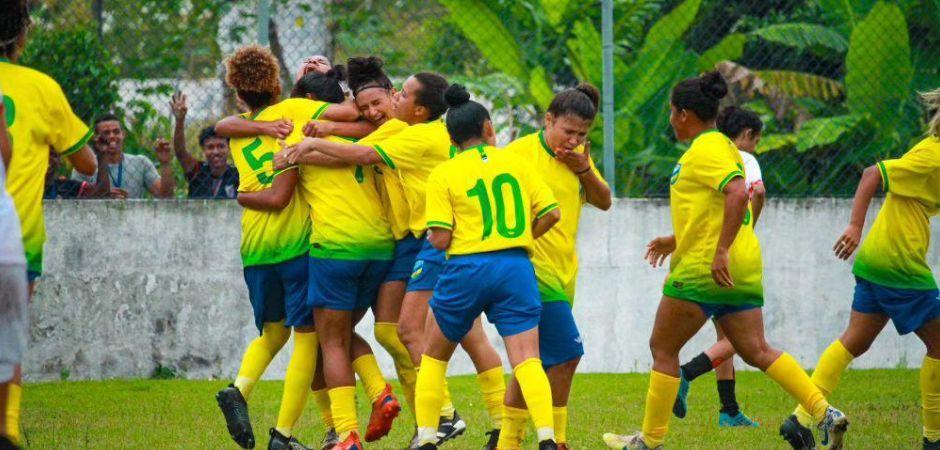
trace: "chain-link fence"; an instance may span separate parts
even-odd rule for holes
[[[22,62],[49,73],[62,84],[76,111],[88,122],[114,111],[125,134],[121,145],[99,134],[94,142],[97,151],[146,155],[147,161],[110,166],[109,181],[147,196],[232,197],[234,181],[211,137],[200,139],[201,130],[237,109],[233,95],[223,84],[223,58],[241,45],[254,42],[268,43],[280,61],[285,93],[304,58],[322,53],[338,64],[355,55],[380,55],[396,82],[419,70],[434,70],[466,85],[492,108],[502,143],[539,128],[541,117],[554,92],[582,81],[604,85],[602,2],[566,0],[415,0],[411,1],[273,0],[43,0],[34,4],[35,25]],[[617,195],[632,197],[668,196],[668,177],[685,144],[676,142],[668,122],[670,88],[682,79],[717,67],[732,86],[727,102],[758,112],[766,127],[756,151],[770,196],[851,196],[862,168],[880,159],[901,154],[924,133],[925,114],[917,103],[916,91],[940,87],[940,0],[905,0],[894,2],[815,0],[612,0],[613,117],[599,117],[591,135],[595,160],[602,166],[604,152],[614,152],[614,167],[601,167],[614,175]],[[176,92],[186,95],[185,113],[169,104]],[[605,121],[615,130],[612,146],[602,146]]]

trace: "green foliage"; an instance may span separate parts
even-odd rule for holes
[[[801,50],[807,50],[819,53],[828,50],[840,53],[845,52],[848,47],[848,43],[844,37],[834,30],[821,25],[801,23],[784,23],[782,24],[775,24],[753,31],[752,34],[766,40]]]

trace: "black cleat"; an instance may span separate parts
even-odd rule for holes
[[[923,450],[940,450],[940,438],[936,441],[930,442],[925,436],[923,439]]]
[[[296,438],[292,436],[288,438],[273,428],[269,429],[270,438],[268,446],[268,450],[312,450],[300,443]]]
[[[814,435],[811,430],[801,425],[798,421],[795,415],[791,415],[782,423],[779,429],[779,433],[791,446],[795,450],[816,450]]]
[[[330,450],[339,443],[339,437],[334,428],[330,428],[326,433],[323,438],[320,445],[320,450]]]
[[[20,450],[20,448],[13,443],[10,439],[5,436],[0,435],[0,450]]]
[[[465,432],[467,425],[455,410],[452,418],[441,417],[439,423],[437,434],[438,441],[437,444],[438,446],[461,435]]]
[[[538,449],[541,450],[557,450],[557,444],[553,441],[555,440],[548,439],[550,440],[546,440],[539,442],[539,446]]]
[[[418,448],[418,450],[437,450],[438,446],[432,443],[426,443]]]
[[[247,403],[239,390],[231,385],[216,394],[217,403],[225,418],[229,433],[234,441],[241,447],[247,449],[252,449],[255,445],[255,441],[248,413]]]
[[[484,450],[497,450],[497,445],[499,438],[501,429],[493,429],[493,430],[486,432],[485,435],[488,436],[488,441],[483,447]]]

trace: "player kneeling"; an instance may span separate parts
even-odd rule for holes
[[[534,239],[548,231],[561,217],[551,190],[523,160],[512,154],[494,148],[495,134],[487,110],[478,103],[469,100],[469,95],[461,85],[452,85],[444,95],[450,107],[446,120],[447,130],[461,153],[439,166],[429,176],[427,191],[427,217],[431,245],[447,253],[448,257],[430,303],[431,312],[425,331],[426,349],[423,354],[416,387],[416,414],[420,449],[436,449],[438,422],[442,402],[447,364],[457,345],[472,327],[475,319],[484,312],[503,337],[510,361],[536,427],[541,449],[555,449],[550,385],[538,355],[538,328],[541,306],[534,270],[528,255]]]

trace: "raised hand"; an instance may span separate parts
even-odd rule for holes
[[[589,140],[585,140],[582,153],[572,150],[565,150],[567,149],[556,150],[556,158],[565,165],[573,172],[577,174],[581,174],[590,170],[590,149],[591,145]]]
[[[169,141],[163,138],[158,138],[155,143],[155,148],[154,150],[158,161],[162,164],[166,164],[170,163],[172,157],[170,144]]]
[[[182,122],[185,118],[188,111],[187,100],[187,96],[181,92],[176,92],[171,98],[169,105],[170,105],[173,114],[177,121]]]

